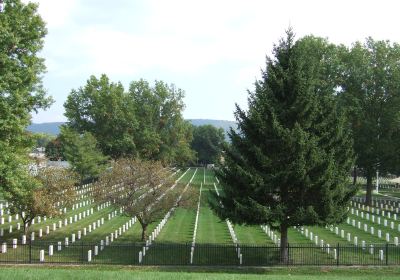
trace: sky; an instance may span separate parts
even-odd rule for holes
[[[183,0],[115,0],[111,1],[97,0],[38,0],[40,14],[47,24],[48,34],[45,39],[45,46],[39,56],[45,58],[47,69],[43,79],[44,86],[55,101],[51,108],[33,115],[32,121],[36,123],[60,121],[66,121],[63,105],[70,91],[83,86],[91,75],[100,76],[103,72],[114,82],[120,81],[128,89],[130,81],[144,79],[152,83],[156,80],[162,80],[184,90],[186,107],[183,116],[188,119],[209,119],[234,120],[235,103],[246,110],[248,92],[253,90],[255,81],[260,78],[261,69],[265,68],[266,55],[270,56],[273,46],[282,37],[289,26],[293,28],[297,38],[310,34],[327,38],[333,43],[349,45],[356,41],[363,41],[369,36],[377,40],[388,40],[400,43],[400,19],[398,15],[400,4],[395,0],[365,1],[347,0],[306,0],[298,1],[281,0],[277,1],[261,0],[203,0],[199,1]]]

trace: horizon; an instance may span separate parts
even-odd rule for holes
[[[198,120],[211,121],[215,121],[232,122],[238,122],[235,120],[227,120],[217,119],[201,118],[194,118],[196,119],[190,118],[183,118],[188,121],[189,120]],[[56,123],[65,123],[69,121],[49,121],[47,122],[40,122],[42,123],[36,122],[31,122],[30,126],[31,125],[35,124],[39,124]]]

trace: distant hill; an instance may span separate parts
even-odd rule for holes
[[[212,125],[218,128],[220,128],[224,129],[226,138],[228,141],[228,136],[227,134],[230,130],[231,126],[234,130],[237,130],[237,123],[233,121],[222,120],[204,119],[187,119],[195,126],[208,125]]]
[[[60,131],[59,127],[66,122],[49,122],[47,123],[34,123],[29,126],[28,126],[27,130],[36,133],[45,133],[53,135],[58,135]],[[225,132],[226,135],[229,130],[231,126],[236,130],[237,128],[236,122],[232,121],[221,120],[205,119],[188,119],[192,124],[196,126],[205,125],[212,125],[218,128],[223,128]]]
[[[58,135],[60,131],[59,127],[66,122],[49,122],[47,123],[34,123],[28,126],[27,129],[28,131],[36,133],[44,133],[52,135]]]

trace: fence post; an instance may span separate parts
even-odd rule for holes
[[[337,246],[337,257],[336,255],[337,259],[337,266],[339,266],[339,261],[340,253],[340,249],[339,251],[340,245],[338,241]]]
[[[29,263],[32,263],[32,241],[33,240],[29,239]]]
[[[385,260],[386,258],[386,265],[388,265],[388,248],[389,244],[387,242],[386,244],[386,255],[385,253],[386,257]]]
[[[84,249],[84,245],[82,240],[81,242],[81,255],[82,255],[81,259],[81,263],[83,263],[85,259]]]
[[[289,266],[290,253],[290,249],[289,242],[287,244],[287,266]]]

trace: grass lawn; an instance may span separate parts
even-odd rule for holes
[[[230,269],[224,268],[217,269],[211,268],[197,268],[149,267],[141,268],[137,267],[99,266],[86,267],[82,266],[72,267],[47,267],[9,266],[7,267],[0,267],[0,279],[95,279],[177,279],[253,279],[294,279],[298,280],[305,279],[325,279],[329,280],[350,279],[399,279],[400,271],[399,267],[371,268],[356,268],[358,267],[342,268],[309,267],[291,268],[270,268],[248,269],[234,268]]]
[[[187,243],[192,241],[193,237],[194,226],[196,214],[196,211],[192,209],[187,209],[177,208],[173,214],[160,233],[155,242],[172,243]]]
[[[209,208],[208,203],[209,190],[203,186],[203,189],[201,197],[201,204],[199,216],[197,237],[196,242],[199,243],[207,243],[232,244],[232,240],[230,236],[226,222],[217,217],[213,211]]]

